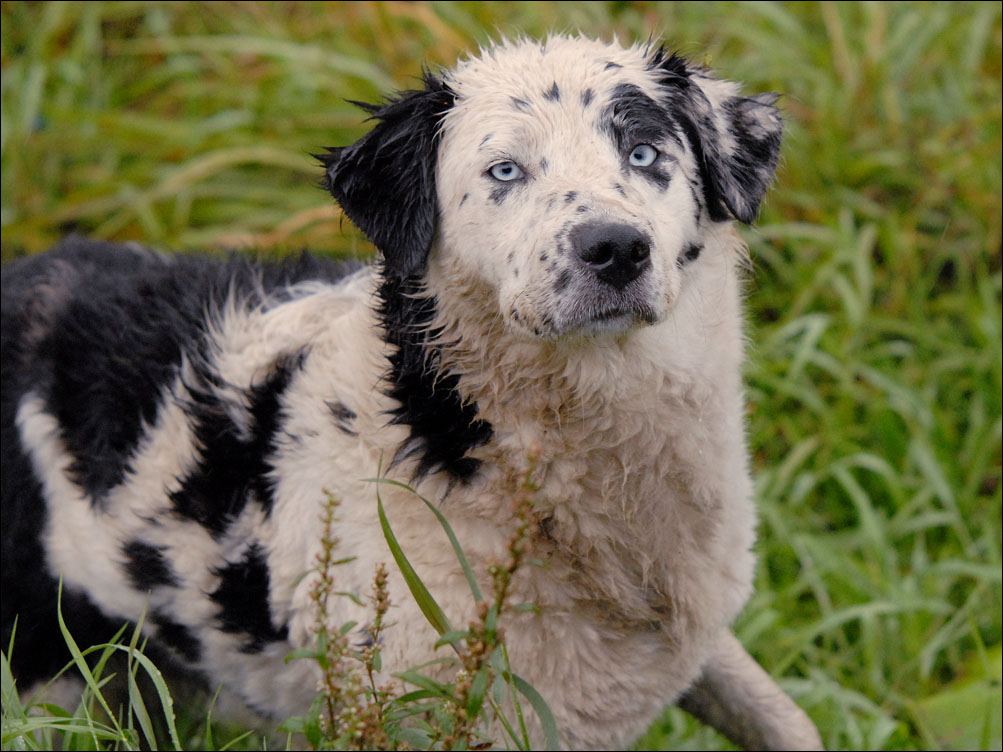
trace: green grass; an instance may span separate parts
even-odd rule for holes
[[[576,29],[626,40],[657,35],[755,91],[779,90],[788,125],[782,166],[757,228],[745,231],[757,267],[749,282],[749,432],[762,519],[758,591],[736,627],[744,643],[812,715],[830,749],[1000,748],[1001,596],[1001,16],[999,3],[498,3],[3,3],[2,7],[2,258],[40,251],[69,230],[166,247],[242,246],[280,251],[307,246],[330,252],[368,253],[366,244],[317,187],[319,171],[309,154],[364,133],[361,113],[344,100],[377,98],[386,88],[412,86],[421,63],[444,64],[496,34]],[[673,709],[640,742],[643,749],[718,747],[721,739]]]

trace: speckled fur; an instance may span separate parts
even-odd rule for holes
[[[283,659],[291,649],[312,644],[311,568],[320,545],[318,519],[324,488],[338,497],[338,555],[353,558],[335,571],[339,589],[365,594],[377,562],[389,560],[370,482],[380,466],[440,504],[478,573],[503,552],[513,523],[511,503],[532,455],[542,493],[532,542],[541,566],[525,566],[513,582],[512,602],[533,601],[539,611],[509,615],[505,624],[512,664],[550,703],[567,748],[622,748],[705,675],[724,645],[748,658],[727,631],[752,591],[755,518],[743,426],[743,344],[739,273],[746,252],[731,222],[753,220],[776,163],[781,125],[771,97],[743,98],[736,87],[653,47],[628,47],[570,36],[502,43],[372,110],[375,126],[362,140],[324,155],[329,190],[383,253],[378,265],[344,276],[296,277],[216,291],[196,317],[122,461],[87,487],[57,407],[68,397],[46,389],[48,376],[4,381],[6,418],[35,477],[18,486],[24,499],[37,479],[46,511],[41,537],[46,576],[58,577],[112,622],[151,613],[150,628],[186,664],[237,693],[260,712],[281,716],[304,712],[317,685],[316,665]],[[56,282],[82,241],[71,241],[33,272],[5,273],[5,347],[17,372],[43,374],[48,362],[39,343],[65,325],[60,317],[98,272],[89,268],[74,289]],[[382,489],[387,513],[408,557],[455,625],[473,617],[473,602],[449,544],[433,515],[405,490]],[[436,636],[393,573],[391,623],[381,648],[385,676],[431,659]],[[636,279],[614,287],[585,262],[576,231],[583,226],[627,228],[648,253]],[[724,681],[749,695],[750,712],[782,727],[770,745],[814,746],[814,728],[765,677],[761,699],[736,668]],[[202,491],[211,481],[212,436],[223,436],[254,477],[224,509]],[[338,597],[330,620],[366,624],[367,609]],[[658,150],[654,164],[635,168],[628,157],[639,142]],[[501,184],[489,170],[503,160],[521,167],[521,179]],[[94,249],[111,267],[138,250]],[[135,275],[119,284],[122,296],[140,295]],[[112,425],[113,416],[95,415],[94,426]],[[104,462],[100,445],[88,463]],[[239,611],[241,597],[257,608]]]

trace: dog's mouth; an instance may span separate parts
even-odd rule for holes
[[[648,284],[635,284],[621,290],[616,290],[585,283],[553,307],[533,305],[531,300],[523,299],[512,306],[509,312],[512,323],[520,330],[537,338],[553,340],[569,336],[599,334],[616,335],[638,327],[655,324],[661,319],[662,312]]]
[[[654,324],[659,320],[659,313],[645,294],[602,294],[592,290],[593,294],[577,296],[573,304],[567,306],[555,316],[546,318],[548,333],[552,338],[578,334],[619,334],[636,327]]]
[[[584,332],[605,333],[616,333],[624,331],[638,324],[654,324],[657,319],[657,314],[651,306],[645,303],[637,302],[628,304],[588,306],[565,322],[565,331],[577,330]]]

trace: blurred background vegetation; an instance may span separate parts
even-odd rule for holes
[[[757,91],[779,91],[788,126],[782,167],[757,227],[744,231],[756,263],[749,281],[749,430],[762,518],[758,591],[736,627],[740,638],[817,721],[829,749],[1001,749],[1001,3],[302,2],[3,2],[2,14],[2,259],[41,251],[69,231],[169,248],[244,248],[273,253],[308,247],[325,252],[367,255],[370,248],[318,187],[320,171],[310,153],[356,139],[367,127],[349,99],[374,100],[389,89],[413,87],[422,64],[445,65],[496,36],[571,31],[625,41],[657,39]],[[672,709],[639,742],[640,748],[715,748],[724,741]]]

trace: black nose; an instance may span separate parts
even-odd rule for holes
[[[630,225],[589,223],[579,226],[570,232],[570,242],[576,255],[600,280],[620,289],[641,275],[651,265],[649,238]]]

